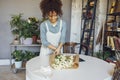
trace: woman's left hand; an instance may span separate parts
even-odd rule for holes
[[[54,54],[58,55],[59,53],[60,55],[60,48],[58,47],[54,52]]]

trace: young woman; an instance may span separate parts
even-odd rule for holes
[[[47,20],[45,20],[42,24],[41,22],[40,28],[40,32],[41,40],[42,44],[40,52],[40,56],[47,56],[48,58],[49,54],[56,53],[54,54],[58,54],[62,53],[60,52],[62,47],[65,42],[66,28],[66,23],[61,19],[62,13],[62,4],[61,0],[42,0],[40,4],[40,10],[41,8],[43,18],[47,18]],[[43,57],[42,58],[43,60]]]

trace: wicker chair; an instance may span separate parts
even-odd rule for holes
[[[75,45],[76,47],[77,43],[72,42],[68,42],[64,44],[63,47],[63,52],[66,53],[75,53]]]

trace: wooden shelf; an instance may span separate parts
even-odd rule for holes
[[[106,32],[118,32],[119,34],[120,31],[115,30],[111,30],[111,31],[106,30]]]
[[[120,16],[120,12],[116,12],[114,13],[108,14],[106,15],[113,16]]]
[[[39,44],[32,44],[28,45],[22,44],[15,44],[11,43],[10,45],[10,49],[11,53],[15,50],[19,50],[18,46],[19,47],[33,47],[31,48],[36,47],[34,48],[38,47],[39,49],[42,44],[41,43]],[[20,68],[15,68],[15,64],[12,64],[12,54],[10,60],[11,69],[13,73],[17,73],[18,70],[25,70],[26,68],[26,62],[22,62],[22,67]],[[36,55],[38,54],[36,53],[35,53]]]
[[[40,44],[32,44],[28,45],[24,44],[14,44],[12,43],[9,45],[14,46],[41,46],[41,42]]]

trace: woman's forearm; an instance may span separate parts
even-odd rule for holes
[[[61,49],[63,45],[63,43],[60,43],[58,47],[59,48]]]
[[[54,52],[57,48],[56,47],[52,45],[48,45],[48,48],[52,49]]]

